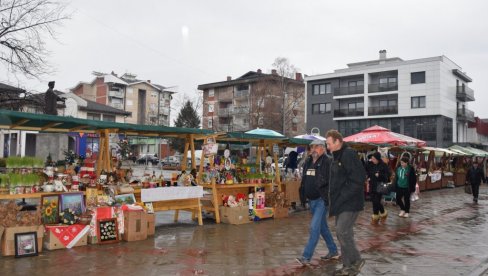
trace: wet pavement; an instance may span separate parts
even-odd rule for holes
[[[172,223],[172,212],[160,212],[157,216],[156,235],[144,241],[104,245],[90,245],[67,250],[45,251],[38,256],[25,258],[0,257],[0,275],[61,275],[65,274],[82,275],[306,275],[333,275],[334,270],[342,267],[339,261],[320,261],[320,257],[328,252],[323,241],[319,242],[311,266],[302,267],[293,260],[301,254],[308,237],[308,225],[310,217],[307,211],[291,212],[289,218],[269,219],[241,225],[216,224],[210,219],[205,219],[202,227],[191,220],[189,214],[180,214],[180,223]],[[390,203],[386,205],[390,215],[384,225],[370,226],[371,203],[367,201],[366,210],[360,215],[355,231],[356,240],[366,263],[359,275],[488,275],[488,187],[483,184],[478,205],[473,204],[471,196],[464,193],[462,188],[436,190],[422,193],[420,200],[412,203],[410,218],[398,218],[398,208]],[[332,218],[329,223],[335,237],[334,227]]]

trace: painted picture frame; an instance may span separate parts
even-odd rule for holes
[[[60,195],[60,207],[59,211],[62,212],[66,209],[70,209],[73,210],[74,214],[79,217],[80,216],[84,213],[86,208],[85,205],[84,197],[83,193],[65,193]]]
[[[115,243],[119,242],[119,236],[117,218],[111,218],[107,219],[101,219],[97,220],[97,231],[98,243],[101,244]]]
[[[152,202],[146,202],[144,203],[146,208],[147,208],[147,212],[148,214],[152,214],[154,213],[154,209],[153,204]]]
[[[59,195],[55,194],[53,195],[43,195],[42,194],[40,203],[41,215],[41,223],[44,224],[55,224],[59,223],[59,219],[60,201]]]
[[[123,194],[117,195],[115,196],[115,200],[116,204],[121,204],[119,205],[126,204],[132,204],[136,203],[136,200],[134,194],[130,193],[132,194]]]
[[[96,207],[97,205],[98,189],[94,188],[86,188],[86,193],[85,191],[86,197],[86,207]]]
[[[14,237],[15,247],[15,256],[16,258],[32,256],[36,256],[38,255],[38,251],[37,232],[26,232],[24,233],[15,233]]]

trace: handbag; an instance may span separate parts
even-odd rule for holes
[[[379,194],[386,195],[390,194],[391,190],[391,183],[379,182],[376,187],[376,192]]]
[[[470,184],[466,184],[464,188],[465,193],[470,194],[472,194],[472,188]]]

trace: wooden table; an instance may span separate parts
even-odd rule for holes
[[[198,218],[198,224],[203,226],[202,211],[199,197],[193,197],[191,198],[183,198],[163,200],[151,201],[153,205],[154,211],[164,211],[175,210],[174,222],[178,222],[179,212],[181,210],[192,212],[192,219]],[[137,202],[142,202],[141,195],[141,188],[134,191],[135,198]],[[149,190],[164,189],[171,189],[186,188],[184,187],[164,187],[160,188],[147,189]]]
[[[17,194],[0,194],[0,200],[6,200],[25,199],[35,199],[39,198],[39,199],[44,195],[55,195],[71,193],[80,193],[78,192],[39,192],[35,193]]]
[[[254,191],[260,187],[265,187],[265,191],[270,192],[275,184],[273,183],[257,183],[235,184],[214,184],[201,184],[201,186],[206,189],[210,189],[212,193],[211,196],[203,198],[202,203],[203,204],[202,209],[209,212],[213,212],[215,217],[216,223],[220,223],[220,219],[219,206],[223,206],[223,201],[222,199],[224,195],[234,195],[238,193],[242,193],[247,196],[250,188]]]

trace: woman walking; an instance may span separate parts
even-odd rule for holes
[[[377,187],[379,183],[385,183],[389,182],[390,175],[388,166],[384,163],[379,152],[375,152],[371,158],[371,163],[368,164],[366,168],[369,181],[369,187],[370,195],[373,207],[373,213],[371,221],[371,225],[377,225],[380,220],[383,224],[386,219],[388,214],[381,202],[383,195],[377,192]]]
[[[410,209],[410,197],[411,193],[415,191],[416,181],[417,181],[416,176],[415,169],[409,163],[409,157],[402,157],[400,162],[400,166],[397,167],[395,171],[396,175],[393,184],[395,188],[396,194],[396,202],[401,210],[399,214],[400,217],[408,218]]]

